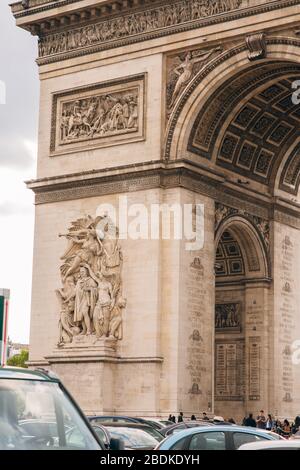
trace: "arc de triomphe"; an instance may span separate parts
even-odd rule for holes
[[[198,413],[203,411],[241,418],[248,412],[263,409],[282,417],[294,417],[300,410],[300,374],[295,343],[300,337],[300,196],[300,107],[296,81],[300,79],[300,0],[222,0],[24,0],[11,5],[18,26],[39,37],[39,69],[41,88],[37,179],[27,183],[36,196],[36,215],[30,348],[30,366],[50,367],[58,373],[87,413],[122,413],[154,416],[173,412]],[[103,203],[119,207],[120,200],[149,209],[160,204],[204,206],[204,248],[186,251],[186,240],[158,237],[125,238],[121,228],[113,238],[107,217],[97,210]]]

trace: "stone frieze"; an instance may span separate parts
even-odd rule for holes
[[[98,147],[108,146],[120,143],[144,139],[144,75],[141,76],[103,83],[54,95],[53,100],[51,154],[61,153],[93,146]]]
[[[242,4],[242,0],[182,0],[177,2],[146,10],[104,20],[95,23],[50,34],[42,34],[39,43],[39,57],[42,58],[49,56],[73,51],[132,36],[153,32],[162,28],[166,28],[182,24],[238,9]]]

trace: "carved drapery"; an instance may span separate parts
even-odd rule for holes
[[[70,241],[66,251],[61,258],[62,262],[60,270],[63,287],[56,291],[60,306],[59,335],[58,347],[62,347],[73,342],[74,337],[86,338],[94,343],[102,339],[109,338],[120,341],[123,337],[122,322],[122,314],[126,304],[122,291],[122,252],[118,238],[118,230],[107,217],[98,217],[94,218],[88,215],[71,223],[67,233],[58,235]]]
[[[200,72],[207,65],[209,61],[216,57],[222,50],[221,46],[207,50],[201,49],[187,51],[167,58],[167,87],[166,92],[167,112],[170,113],[177,100],[185,88],[191,81],[196,74]]]

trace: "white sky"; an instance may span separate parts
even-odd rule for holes
[[[8,0],[0,0],[0,82],[5,83],[6,93],[6,104],[0,104],[0,288],[9,288],[11,292],[11,298],[9,318],[9,336],[13,341],[22,342],[29,342],[31,287],[34,215],[33,194],[25,186],[24,181],[35,177],[36,148],[39,88],[37,67],[35,61],[37,54],[37,39],[26,32],[16,27],[8,5]]]

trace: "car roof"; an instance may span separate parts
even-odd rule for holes
[[[137,420],[138,418],[131,417],[123,415],[88,415],[88,419],[123,419]]]
[[[107,427],[124,428],[143,429],[148,429],[153,430],[154,428],[146,423],[137,423],[132,422],[124,423],[111,422],[107,421],[108,422],[101,423],[103,427]],[[155,430],[158,432],[159,432],[159,430]]]
[[[300,440],[289,441],[285,440],[276,440],[272,441],[264,442],[259,442],[243,444],[238,450],[255,450],[274,449],[285,449],[283,448],[290,449],[300,449]]]
[[[3,379],[29,380],[48,381],[55,382],[59,382],[58,378],[53,372],[40,368],[32,370],[27,369],[23,368],[2,366],[0,368],[0,380]]]
[[[169,436],[162,442],[168,442],[168,447],[174,444],[182,438],[195,434],[207,432],[239,432],[256,435],[263,436],[270,440],[274,440],[276,438],[271,435],[257,428],[238,426],[219,425],[217,426],[202,426],[191,428],[185,429]]]

